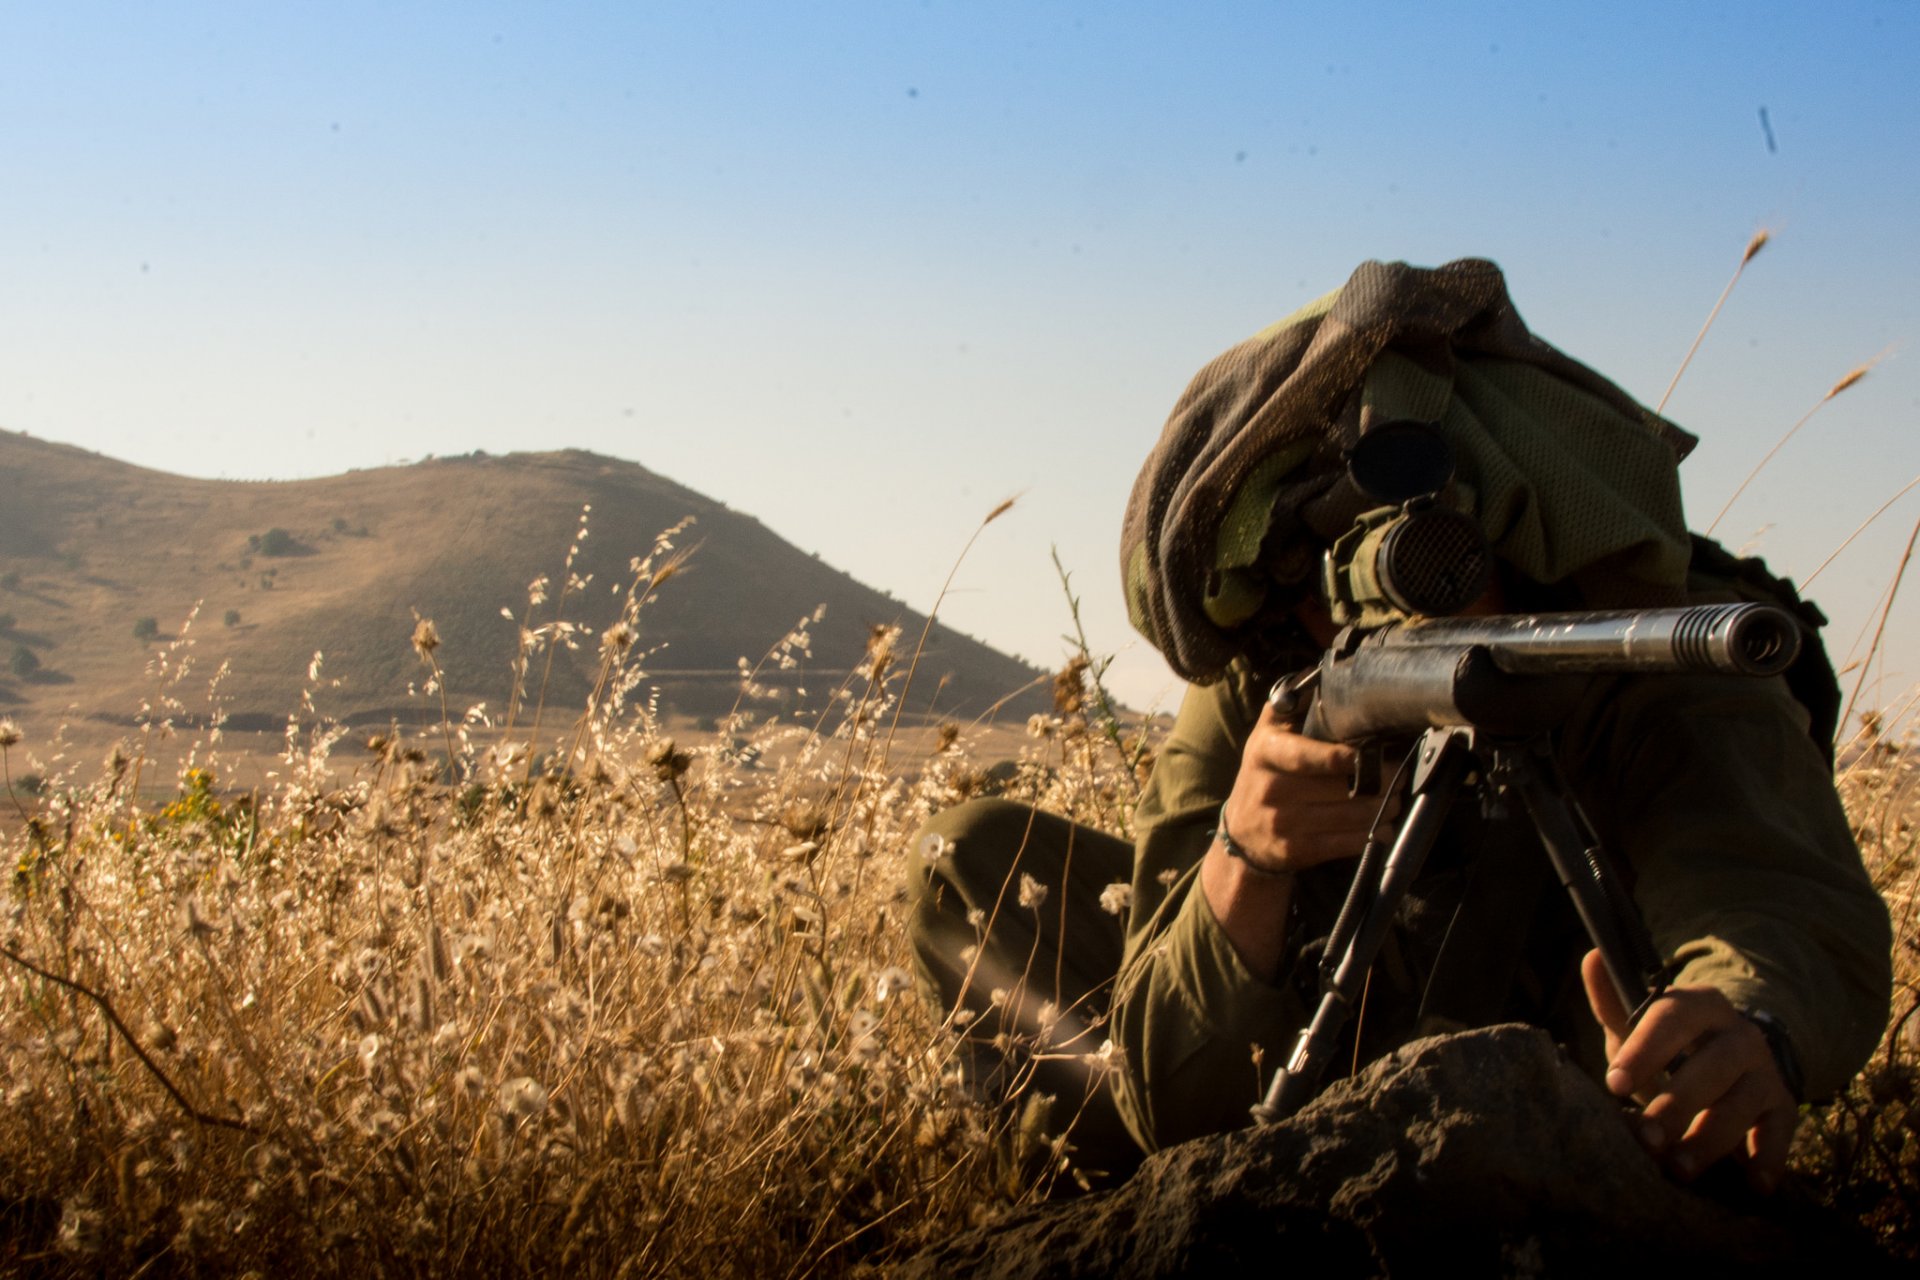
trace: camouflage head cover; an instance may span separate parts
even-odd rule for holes
[[[1317,571],[1319,554],[1361,514],[1351,484],[1341,484],[1347,448],[1374,425],[1408,419],[1435,423],[1454,454],[1457,476],[1446,500],[1476,519],[1497,557],[1534,583],[1570,585],[1588,608],[1654,607],[1683,603],[1689,548],[1676,468],[1695,438],[1639,405],[1613,383],[1531,334],[1515,310],[1496,264],[1468,258],[1431,269],[1367,261],[1342,287],[1219,356],[1198,373],[1180,399],[1133,487],[1122,534],[1122,567],[1131,620],[1185,679],[1215,680],[1261,628],[1280,625]]]

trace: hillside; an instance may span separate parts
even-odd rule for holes
[[[592,631],[554,661],[546,702],[568,717],[581,708],[597,657],[599,631],[616,619],[634,558],[647,555],[661,531],[692,517],[675,544],[693,555],[640,614],[641,689],[676,719],[702,724],[736,704],[739,660],[757,661],[805,615],[826,608],[811,630],[813,656],[760,682],[774,687],[763,707],[798,714],[821,705],[861,657],[872,626],[901,624],[909,650],[925,619],[784,541],[755,520],[634,464],[578,451],[450,458],[295,482],[207,481],[146,470],[74,448],[0,430],[0,636],[0,709],[42,742],[62,723],[79,748],[121,734],[160,685],[148,667],[200,604],[191,632],[194,673],[175,690],[191,718],[208,713],[208,678],[227,662],[218,693],[235,731],[274,731],[298,705],[313,654],[324,653],[320,710],[355,726],[438,717],[438,705],[408,687],[425,683],[426,671],[409,644],[416,614],[435,620],[453,714],[482,701],[497,716],[505,707],[530,584],[543,576],[552,582],[531,623],[551,622],[584,508],[592,509],[572,572],[588,581],[564,601],[564,617]],[[1038,671],[945,628],[935,628],[908,701],[913,719],[1024,715],[1039,706]]]

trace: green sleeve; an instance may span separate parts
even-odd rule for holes
[[[1132,921],[1113,1010],[1116,1039],[1126,1057],[1115,1088],[1120,1111],[1135,1139],[1150,1151],[1195,1136],[1244,1126],[1272,1064],[1284,1055],[1307,1014],[1297,995],[1256,978],[1244,966],[1198,888],[1198,867],[1209,846],[1218,810],[1232,787],[1242,746],[1258,713],[1260,694],[1242,669],[1214,686],[1189,688],[1136,814],[1136,859]],[[1270,1065],[1263,1071],[1254,1059],[1256,1045]]]
[[[1631,867],[1636,898],[1661,955],[1679,965],[1676,982],[1712,985],[1743,1007],[1766,1009],[1786,1027],[1801,1065],[1808,1099],[1826,1098],[1843,1088],[1871,1054],[1886,1023],[1891,988],[1889,920],[1886,907],[1867,875],[1825,763],[1806,731],[1807,717],[1779,679],[1759,681],[1700,676],[1627,679],[1606,686],[1562,739],[1580,746],[1564,753],[1569,777],[1612,779],[1611,786],[1575,783],[1605,844]]]

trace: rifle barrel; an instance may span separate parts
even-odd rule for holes
[[[1382,632],[1379,642],[1385,647],[1484,646],[1500,670],[1513,674],[1670,672],[1691,671],[1754,676],[1778,675],[1792,665],[1800,646],[1799,627],[1792,615],[1775,606],[1746,602],[1631,611],[1502,615],[1421,619]]]

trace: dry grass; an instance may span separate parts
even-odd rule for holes
[[[1920,768],[1911,741],[1883,738],[1881,717],[1869,714],[1855,748],[1855,759],[1840,770],[1838,782],[1869,870],[1891,913],[1894,929],[1892,1018],[1879,1048],[1845,1094],[1826,1107],[1811,1110],[1796,1143],[1795,1166],[1819,1198],[1859,1221],[1896,1256],[1920,1259]]]
[[[218,732],[196,745],[164,808],[140,802],[147,748],[193,684],[190,638],[166,651],[147,731],[92,776],[60,775],[36,798],[7,787],[19,819],[5,840],[14,873],[0,969],[0,1272],[93,1273],[830,1275],[878,1264],[1045,1193],[1063,1171],[1058,1150],[969,1097],[955,1068],[956,1036],[908,987],[903,878],[909,833],[930,813],[988,785],[964,728],[938,734],[910,756],[890,735],[905,666],[883,631],[823,721],[798,726],[752,711],[757,669],[743,673],[742,706],[711,742],[675,743],[642,701],[644,609],[675,563],[664,544],[634,571],[622,622],[597,637],[530,625],[518,672],[537,682],[542,646],[598,644],[600,671],[589,704],[552,744],[467,719],[379,737],[367,764],[341,765],[320,662],[270,789],[223,795]],[[1904,752],[1881,744],[1841,779],[1870,861],[1898,920],[1896,1024],[1849,1096],[1813,1117],[1800,1148],[1801,1169],[1823,1195],[1913,1253],[1920,1126],[1913,1111],[1920,977],[1916,954],[1915,774]],[[1079,690],[1070,687],[994,786],[1124,831],[1136,746],[1088,727]],[[460,639],[413,629],[430,706],[436,665]],[[776,668],[809,645],[804,623],[766,656]],[[35,744],[0,738],[12,777]],[[461,783],[441,782],[449,753]]]
[[[635,569],[624,620],[599,636],[532,626],[520,672],[538,688],[544,646],[599,645],[599,677],[584,713],[547,742],[466,720],[379,736],[369,764],[343,765],[320,660],[270,789],[223,795],[218,733],[198,745],[164,808],[141,804],[145,749],[192,685],[189,639],[166,652],[149,729],[92,777],[56,776],[37,798],[7,789],[19,812],[5,841],[13,876],[0,967],[0,1272],[102,1273],[828,1275],[887,1259],[1043,1193],[1061,1168],[1048,1144],[1009,1126],[965,1094],[954,1060],[956,1037],[909,985],[902,852],[919,821],[984,784],[964,728],[931,736],[916,759],[895,758],[889,730],[906,665],[883,630],[823,721],[800,726],[755,714],[746,672],[741,707],[705,744],[674,743],[647,704],[637,704],[645,604],[677,564],[666,546]],[[1056,719],[1030,738],[1008,787],[1041,805],[1133,794],[1101,780],[1123,766]],[[430,706],[433,666],[459,643],[421,623],[412,633]],[[804,623],[764,659],[771,670],[809,644]],[[14,775],[36,743],[5,744]],[[461,784],[442,784],[449,751]]]

